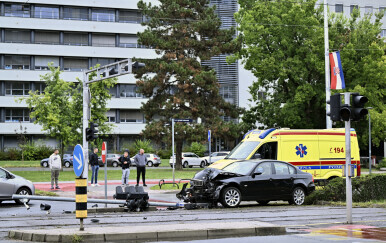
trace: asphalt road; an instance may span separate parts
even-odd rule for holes
[[[250,221],[255,220],[286,226],[290,234],[281,236],[257,237],[260,242],[284,242],[288,243],[313,242],[330,242],[335,239],[344,242],[364,242],[378,240],[373,238],[368,239],[360,238],[357,234],[352,237],[345,231],[334,234],[325,234],[317,233],[322,229],[338,226],[344,227],[346,218],[345,208],[341,207],[305,206],[289,206],[285,203],[277,203],[266,206],[259,206],[255,204],[245,204],[236,209],[226,209],[222,208],[214,209],[188,210],[181,209],[173,210],[159,209],[158,211],[137,213],[120,213],[90,214],[85,221],[85,227],[94,227],[98,225],[119,227],[142,224],[146,225],[157,224],[164,224],[175,223],[226,222]],[[12,203],[3,202],[0,206],[0,242],[10,242],[6,237],[9,229],[38,229],[45,228],[52,231],[56,228],[69,227],[73,228],[78,227],[79,220],[76,220],[74,214],[69,214],[64,211],[73,211],[75,207],[74,203],[58,202],[48,202],[52,207],[50,215],[39,209],[40,201],[31,201],[30,205],[31,209],[27,210],[24,206],[18,206]],[[356,228],[365,228],[369,226],[379,227],[382,233],[386,230],[386,209],[376,208],[353,208],[353,220]],[[170,194],[157,196],[152,194],[151,198],[159,200],[171,198]],[[241,238],[243,242],[256,242],[256,237]],[[100,219],[98,224],[90,223],[93,218]],[[221,242],[229,242],[236,239],[221,239]],[[215,239],[209,242],[220,242]],[[386,235],[381,236],[386,241]],[[99,203],[98,207],[105,207]],[[331,233],[337,230],[330,229]],[[90,209],[92,204],[88,204]]]

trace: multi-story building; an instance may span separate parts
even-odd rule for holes
[[[29,137],[36,141],[41,139],[47,144],[55,146],[57,141],[46,136],[39,125],[33,124],[29,116],[29,110],[24,102],[16,102],[16,99],[27,96],[30,90],[39,91],[44,89],[44,85],[39,76],[48,72],[47,63],[51,62],[63,71],[62,78],[67,81],[74,82],[77,77],[82,78],[84,70],[97,64],[105,65],[120,60],[133,57],[146,58],[152,58],[156,57],[154,50],[145,48],[137,44],[137,38],[136,33],[145,29],[140,25],[144,18],[137,8],[137,1],[116,0],[112,1],[94,0],[84,0],[80,1],[70,0],[5,0],[0,2],[0,150],[17,146],[17,133],[21,133],[20,125]],[[110,148],[119,150],[122,145],[137,138],[145,126],[144,116],[140,111],[141,103],[147,101],[140,94],[136,93],[136,87],[133,75],[125,75],[118,78],[118,85],[111,89],[112,97],[108,104],[110,110],[107,114],[109,121],[115,124],[111,135]],[[220,56],[213,59],[209,64],[216,69],[221,86],[220,91],[222,95],[227,101],[238,105],[239,92],[238,87],[238,64],[226,65],[224,56]],[[225,29],[235,25],[233,13],[237,11],[237,0],[214,0],[213,3],[218,5],[217,11]],[[156,4],[157,0],[147,0]]]

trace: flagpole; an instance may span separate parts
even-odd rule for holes
[[[328,25],[328,7],[327,0],[324,0],[324,34],[325,54],[325,79],[326,99],[326,127],[327,129],[332,128],[332,122],[329,116],[328,115],[330,111],[330,107],[329,102],[331,93],[330,92],[330,80],[329,59],[329,46]]]

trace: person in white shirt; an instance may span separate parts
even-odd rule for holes
[[[51,189],[54,189],[54,181],[56,185],[55,189],[60,189],[58,182],[59,173],[62,167],[61,159],[59,154],[59,150],[57,149],[55,149],[53,154],[49,157],[49,166],[51,170]]]

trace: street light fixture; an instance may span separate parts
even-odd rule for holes
[[[370,112],[368,112],[369,122],[369,173],[370,175],[372,171],[371,166],[372,161],[371,160],[371,119]],[[374,108],[373,107],[368,107],[365,109],[369,110]]]

